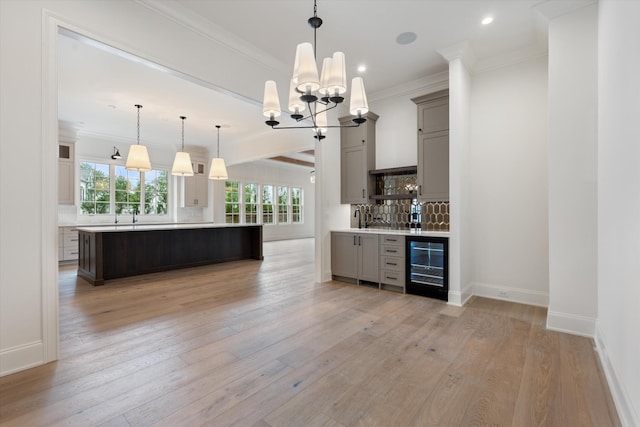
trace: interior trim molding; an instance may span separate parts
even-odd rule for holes
[[[549,297],[548,293],[504,286],[493,284],[477,282],[472,282],[473,295],[489,298],[542,307],[548,307],[549,303]]]
[[[622,426],[625,427],[640,426],[640,417],[633,406],[633,404],[622,382],[619,378],[614,367],[609,358],[605,344],[605,338],[597,323],[594,337],[595,347],[598,353],[601,365],[607,382]]]
[[[595,332],[596,318],[556,312],[549,310],[547,314],[547,329],[555,331],[593,338]]]
[[[0,377],[4,376],[38,366],[43,364],[44,346],[43,341],[35,341],[33,342],[24,344],[4,350],[0,352]]]

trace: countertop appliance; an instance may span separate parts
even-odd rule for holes
[[[424,296],[448,301],[448,238],[440,237],[406,236],[406,293]]]

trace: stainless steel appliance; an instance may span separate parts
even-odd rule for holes
[[[448,238],[415,236],[406,236],[406,292],[412,294],[435,298],[448,301]]]

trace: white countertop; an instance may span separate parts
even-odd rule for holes
[[[448,238],[450,234],[449,231],[430,231],[418,229],[396,229],[374,228],[349,228],[347,229],[343,229],[331,230],[334,232],[366,233],[369,234],[392,235],[417,236],[430,237],[444,237]]]
[[[138,224],[130,224],[102,226],[79,226],[76,228],[80,231],[91,232],[119,232],[142,231],[165,230],[188,229],[219,228],[261,226],[258,224],[237,224],[215,223],[173,223],[155,224],[151,223],[147,224]]]

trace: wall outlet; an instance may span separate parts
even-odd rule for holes
[[[499,291],[498,292],[498,297],[504,298],[508,298],[509,296],[508,292],[506,291],[501,291],[503,290]]]

